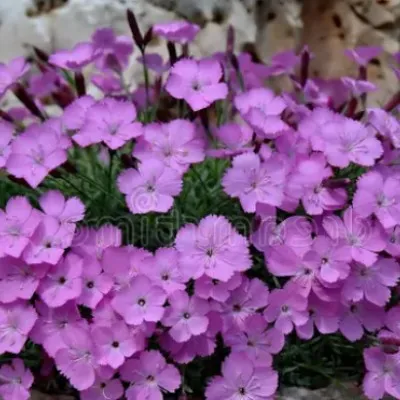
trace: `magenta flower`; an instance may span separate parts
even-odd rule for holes
[[[38,287],[40,282],[45,276],[48,270],[48,265],[42,264],[31,266],[27,265],[24,261],[10,257],[0,258],[0,303],[10,303],[19,299],[28,300],[32,298]]]
[[[363,387],[364,392],[367,397],[374,400],[379,400],[383,398],[386,393],[395,398],[400,398],[400,366],[398,354],[385,354],[380,348],[376,347],[364,350],[364,360],[367,372],[364,378]]]
[[[167,308],[163,318],[163,324],[168,327],[172,327],[169,331],[170,336],[177,342],[179,343],[188,341],[192,336],[196,336],[206,332],[209,321],[206,315],[209,310],[208,302],[195,296],[191,297],[184,291],[177,291],[172,294],[168,300],[171,305]]]
[[[263,88],[256,88],[244,93],[237,95],[234,102],[236,107],[245,121],[250,125],[261,138],[266,138],[273,139],[279,136],[281,133],[289,128],[287,124],[281,120],[281,115],[287,105],[281,97],[276,97],[271,90]]]
[[[284,193],[283,195],[286,175],[286,169],[282,162],[277,158],[272,158],[261,163],[260,157],[253,153],[247,153],[235,157],[232,164],[232,168],[228,170],[223,178],[222,182],[225,192],[234,197],[238,197],[245,212],[255,212],[257,202],[274,206],[280,206],[283,201]]]
[[[286,289],[274,289],[269,296],[269,302],[264,313],[266,320],[271,323],[274,322],[275,329],[277,329],[286,335],[292,332],[293,328],[303,325],[308,322],[307,299]]]
[[[225,360],[222,366],[222,377],[216,377],[211,380],[206,390],[206,400],[266,400],[274,395],[278,387],[278,374],[270,368],[257,368],[248,357],[245,353],[233,353]]]
[[[51,308],[63,306],[68,300],[76,299],[81,295],[82,289],[82,277],[83,263],[81,258],[73,253],[68,253],[56,266],[52,267],[46,277],[41,283],[38,292],[41,298]]]
[[[391,142],[396,149],[400,149],[400,125],[399,121],[395,117],[381,109],[375,108],[368,110],[368,119],[369,123],[377,132],[379,134],[391,140]]]
[[[391,296],[391,292],[390,288],[396,286],[400,277],[400,266],[394,259],[384,258],[379,258],[377,262],[371,266],[367,267],[361,264],[356,263],[352,268],[351,274],[346,280],[343,287],[342,294],[345,300],[357,302],[364,298],[375,305],[383,307],[387,304]]]
[[[18,301],[8,305],[0,305],[0,354],[3,354],[7,352],[17,354],[21,351],[37,319],[37,314],[33,307],[22,301]]]
[[[175,64],[172,68],[165,87],[168,93],[174,98],[186,100],[194,112],[206,108],[216,101],[226,99],[228,92],[228,86],[224,83],[220,83],[223,73],[220,63],[212,59],[203,59],[199,61],[191,59],[182,59]]]
[[[95,309],[104,296],[108,294],[111,291],[113,284],[111,277],[104,273],[100,264],[96,257],[82,259],[84,267],[82,271],[82,292],[77,300],[78,304],[82,304],[92,309]]]
[[[88,110],[97,103],[93,97],[88,95],[80,97],[74,101],[67,107],[66,107],[62,116],[62,120],[63,124],[68,130],[72,131],[76,131],[80,130],[83,126],[85,122]]]
[[[66,199],[61,192],[55,190],[51,190],[42,195],[39,199],[39,203],[42,209],[46,215],[56,218],[62,224],[74,224],[80,221],[84,218],[85,210],[85,206],[79,198],[75,197],[70,198]]]
[[[377,253],[385,249],[386,244],[384,238],[383,232],[378,225],[374,224],[370,219],[363,218],[356,214],[350,206],[343,214],[343,222],[338,216],[329,216],[324,218],[323,223],[324,228],[330,238],[337,241],[343,241],[348,250],[351,254],[353,260],[369,266],[375,263],[378,257]]]
[[[367,66],[371,59],[378,57],[382,52],[383,48],[376,46],[377,47],[371,46],[360,46],[354,49],[346,49],[344,54],[353,60],[359,65],[365,67]]]
[[[128,400],[144,399],[151,400],[162,400],[163,396],[161,391],[172,393],[176,391],[181,386],[181,378],[178,370],[173,365],[167,364],[160,352],[156,351],[146,351],[141,354],[139,359],[134,359],[127,361],[121,369],[121,374],[122,380],[134,383],[127,391],[126,396]]]
[[[89,334],[86,330],[78,329],[71,329],[63,332],[62,336],[66,347],[59,350],[56,354],[54,359],[57,367],[62,374],[69,379],[72,386],[81,391],[89,388],[95,383],[95,369],[97,365],[96,361],[96,350]]]
[[[191,122],[186,120],[178,119],[165,124],[154,123],[144,126],[144,136],[140,138],[133,152],[133,156],[143,161],[154,157],[163,161],[165,165],[181,173],[185,172],[191,164],[202,162],[205,158],[204,149],[204,142],[198,134],[196,126]]]
[[[400,191],[398,179],[390,176],[386,178],[380,173],[375,171],[371,171],[360,177],[357,183],[357,190],[354,196],[353,203],[353,208],[356,213],[365,219],[374,213],[385,229],[392,228],[400,222]]]
[[[154,159],[149,159],[140,164],[138,170],[132,169],[125,170],[118,178],[118,186],[120,190],[125,196],[127,204],[133,214],[144,214],[152,211],[164,213],[170,210],[173,205],[173,197],[180,194],[182,187],[182,178],[180,174],[171,168],[167,168],[160,160]]]
[[[29,243],[31,238],[41,221],[41,214],[31,206],[28,200],[25,197],[20,196],[10,198],[6,206],[5,211],[0,210],[0,254],[3,253],[18,258]]]
[[[29,390],[33,383],[34,379],[32,374],[29,369],[26,369],[22,360],[16,358],[12,360],[11,365],[5,363],[0,369],[0,394],[4,399],[21,400],[27,400],[30,398],[30,394]]]
[[[268,329],[268,324],[261,314],[255,314],[247,318],[243,327],[243,330],[233,328],[224,335],[224,341],[226,345],[230,346],[233,353],[238,353],[243,352],[250,358],[256,367],[270,367],[273,361],[272,356],[279,353],[283,349],[285,341],[285,337],[283,333],[274,328]]]
[[[140,325],[145,321],[152,322],[156,322],[160,321],[164,314],[164,310],[163,306],[166,300],[166,294],[163,289],[155,285],[144,275],[139,275],[133,279],[131,285],[117,293],[111,302],[111,304],[115,311],[122,316],[127,324],[132,325]]]
[[[177,291],[185,290],[185,284],[187,280],[183,278],[181,271],[178,265],[178,252],[173,248],[159,248],[155,253],[154,257],[147,259],[148,261],[142,271],[152,280],[152,282],[162,287],[168,296]]]
[[[242,276],[242,284],[235,290],[231,294],[228,300],[222,304],[222,315],[226,327],[234,326],[243,329],[246,323],[246,319],[250,316],[256,314],[256,312],[266,307],[269,301],[269,290],[265,283],[258,279],[248,279]]]
[[[68,347],[64,340],[63,332],[70,330],[72,331],[86,329],[86,321],[81,318],[77,307],[73,302],[69,302],[58,308],[51,308],[41,301],[36,301],[35,306],[39,314],[39,318],[37,321],[30,334],[31,339],[36,343],[41,344],[44,348],[49,356],[54,358],[55,355],[60,349]]]
[[[131,331],[123,321],[111,325],[113,327],[96,327],[92,328],[91,335],[99,353],[97,361],[101,365],[107,365],[115,369],[119,368],[125,361],[125,359],[130,357],[139,350],[143,350],[144,348],[138,347],[133,336]]]
[[[77,231],[72,243],[72,250],[82,257],[90,257],[95,256],[100,260],[102,259],[104,250],[110,247],[116,246],[117,247],[122,245],[122,231],[118,228],[111,225],[104,225],[97,230],[84,227]]]
[[[41,222],[33,235],[29,244],[23,254],[24,260],[30,264],[48,263],[54,265],[59,262],[66,248],[70,246],[72,242],[75,228],[71,229],[71,225],[65,224],[62,226],[56,218],[49,216],[44,216]]]
[[[192,224],[187,225],[180,229],[176,237],[175,246],[179,253],[179,263],[183,276],[190,278],[197,279],[204,274],[213,279],[217,279],[226,282],[232,277],[235,272],[245,271],[251,267],[251,262],[247,240],[242,236],[237,233],[226,218],[211,215],[201,220],[198,227]]]
[[[205,300],[212,299],[222,303],[226,301],[230,296],[231,292],[239,287],[242,281],[242,277],[239,273],[235,273],[227,282],[222,282],[204,275],[195,281],[195,295]]]
[[[117,400],[123,397],[124,393],[124,387],[119,379],[112,379],[112,374],[109,378],[98,376],[95,381],[95,382],[90,388],[80,392],[80,398],[83,400]]]
[[[6,166],[8,158],[11,153],[11,145],[14,135],[15,129],[13,125],[9,123],[4,121],[0,121],[0,168],[4,168]]]
[[[214,134],[219,143],[222,148],[210,149],[207,150],[207,155],[213,157],[220,158],[224,158],[228,156],[234,156],[248,151],[252,151],[252,147],[249,146],[251,142],[253,134],[253,130],[248,126],[244,124],[240,125],[235,123],[227,123],[216,128]]]
[[[169,22],[164,22],[153,25],[153,33],[171,42],[177,42],[175,43],[185,44],[193,41],[200,30],[200,28],[198,25],[190,23],[186,21],[173,21]]]
[[[67,155],[66,150],[61,147],[59,137],[54,131],[49,128],[45,129],[41,126],[37,125],[31,125],[26,131],[14,139],[11,147],[12,151],[8,159],[6,166],[8,172],[16,177],[25,179],[29,185],[35,188],[45,179],[49,172],[58,167],[67,161]]]
[[[315,238],[311,248],[320,256],[320,264],[319,277],[321,281],[330,284],[332,284],[340,280],[343,280],[347,278],[350,272],[351,253],[348,248],[348,247],[336,242],[325,236],[320,235]]]
[[[20,57],[12,60],[7,64],[0,63],[0,98],[4,96],[8,89],[13,85],[29,71],[30,66],[27,62],[24,57]]]
[[[376,160],[381,157],[383,153],[383,149],[379,140],[375,137],[375,133],[358,121],[343,117],[325,125],[320,133],[324,141],[324,147],[323,151],[327,158],[329,164],[336,167],[345,168],[352,162],[364,166],[373,166]]]
[[[133,104],[125,101],[116,100],[111,98],[107,98],[90,107],[87,112],[85,121],[81,129],[73,137],[74,141],[83,147],[103,141],[110,149],[114,150],[120,148],[127,142],[132,139],[142,135],[142,126],[139,122],[134,122],[137,116],[136,108]]]
[[[362,338],[364,334],[364,328],[370,332],[376,331],[383,327],[385,314],[383,308],[363,300],[363,301],[356,303],[348,303],[343,306],[343,310],[341,312],[339,324],[339,329],[345,338],[352,342],[356,341]]]
[[[308,300],[308,304],[309,318],[305,324],[295,327],[297,335],[304,340],[310,340],[315,334],[314,325],[322,335],[331,334],[337,332],[339,328],[339,322],[338,303],[323,301],[314,295],[311,295]]]
[[[92,43],[87,42],[83,42],[76,45],[73,49],[69,50],[62,50],[55,53],[51,55],[49,59],[49,63],[58,67],[61,68],[74,71],[80,71],[82,68],[91,63],[101,54],[94,46]]]

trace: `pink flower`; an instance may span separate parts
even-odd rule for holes
[[[147,259],[148,261],[142,271],[156,284],[163,288],[168,296],[177,291],[184,290],[186,286],[185,285],[187,280],[183,278],[181,271],[178,265],[178,252],[173,248],[159,248],[155,253],[154,257]]]
[[[385,229],[391,228],[400,223],[400,194],[399,181],[394,177],[390,176],[386,178],[380,173],[375,171],[371,171],[360,177],[357,183],[357,190],[354,196],[353,203],[353,209],[362,217],[367,218],[374,213]]]
[[[251,280],[244,277],[242,277],[242,285],[232,292],[228,300],[222,304],[222,315],[224,319],[224,323],[226,327],[234,326],[243,329],[246,323],[246,319],[250,316],[256,314],[256,312],[266,307],[269,301],[269,290],[265,283],[256,278]]]
[[[167,167],[160,161],[156,159],[149,159],[140,164],[138,170],[132,169],[125,170],[118,178],[118,186],[121,192],[125,194],[127,204],[132,213],[137,214],[144,214],[152,211],[164,213],[170,210],[173,205],[173,197],[180,194],[182,187],[182,179],[180,174],[176,171]]]
[[[160,321],[164,314],[164,310],[163,306],[166,300],[166,295],[163,289],[155,285],[144,275],[139,275],[133,279],[131,285],[117,293],[111,302],[112,306],[116,312],[123,317],[127,324],[132,325],[140,325],[145,321],[152,322],[156,322]]]
[[[62,118],[63,123],[66,128],[72,131],[76,131],[80,130],[83,126],[85,122],[88,111],[96,102],[93,97],[88,95],[80,97],[74,101],[67,107],[65,109]]]
[[[232,353],[244,352],[251,359],[255,366],[260,367],[268,367],[272,365],[272,355],[278,354],[283,349],[285,341],[285,337],[283,333],[274,328],[268,329],[268,324],[261,314],[255,314],[247,318],[243,327],[243,331],[235,328],[228,331],[224,336],[224,343],[231,347]]]
[[[4,121],[0,121],[0,168],[4,168],[11,153],[11,143],[13,139],[15,129],[13,125],[9,123]]]
[[[209,321],[206,315],[209,310],[209,305],[206,301],[195,296],[191,297],[184,291],[177,291],[172,294],[168,300],[171,305],[167,308],[163,318],[163,324],[171,328],[169,331],[170,336],[177,342],[179,343],[188,341],[192,336],[196,336],[206,332]]]
[[[82,304],[92,309],[95,309],[104,296],[111,291],[113,284],[111,277],[104,273],[100,264],[96,258],[92,257],[83,259],[83,263],[84,267],[82,271],[82,290],[81,294],[77,300],[78,304]]]
[[[32,266],[28,266],[24,261],[10,257],[0,258],[0,303],[10,303],[16,301],[17,299],[28,300],[32,298],[38,287],[40,282],[44,277],[48,270],[48,265],[42,264]]]
[[[178,43],[185,44],[194,40],[198,32],[200,31],[200,27],[198,25],[190,23],[186,21],[174,21],[170,22],[164,22],[153,25],[153,33],[164,38],[169,41]]]
[[[381,109],[376,108],[374,109],[368,109],[368,119],[371,126],[373,126],[377,133],[391,140],[391,142],[396,149],[400,148],[400,125],[399,121],[395,117]]]
[[[320,235],[315,238],[312,247],[313,251],[317,253],[320,257],[320,264],[319,277],[323,283],[324,282],[331,284],[347,278],[350,272],[351,253],[347,246],[342,245],[325,236]]]
[[[109,378],[98,376],[94,384],[90,388],[80,392],[80,398],[83,400],[117,400],[123,397],[124,393],[124,389],[122,384],[119,379],[112,379],[112,374]]]
[[[199,61],[191,59],[182,59],[175,64],[172,68],[165,87],[168,93],[173,97],[179,99],[185,99],[189,104],[193,111],[197,111],[206,108],[216,101],[221,100],[226,98],[228,93],[228,86],[224,83],[220,83],[223,73],[220,63],[212,59],[203,59]]]
[[[300,63],[300,57],[292,50],[280,52],[272,56],[268,70],[268,74],[272,76],[276,76],[284,74],[289,74],[294,72],[294,68]]]
[[[372,59],[377,57],[381,54],[383,49],[381,47],[375,46],[360,46],[354,49],[346,49],[345,51],[345,55],[354,60],[358,65],[366,67],[370,61]]]
[[[164,63],[164,61],[162,57],[157,53],[147,53],[143,55],[145,56],[138,56],[137,61],[146,66],[146,68],[153,71],[157,74],[162,74],[168,70],[170,69],[170,62],[168,62]]]
[[[383,250],[386,246],[382,230],[369,219],[361,218],[350,206],[343,214],[343,222],[338,216],[329,216],[324,218],[323,222],[323,226],[329,237],[334,240],[343,241],[346,246],[351,253],[353,260],[369,266],[376,262],[378,256],[377,253]]]
[[[375,133],[358,121],[343,117],[325,125],[320,134],[324,141],[324,147],[323,151],[327,158],[329,164],[336,167],[345,168],[352,162],[364,166],[374,166],[376,159],[381,157],[383,153],[383,149],[379,140],[375,137]]]
[[[352,97],[359,97],[370,92],[376,91],[378,89],[376,85],[366,80],[354,79],[347,77],[342,77],[340,80],[344,87],[344,88],[348,89]]]
[[[367,267],[358,263],[352,266],[352,270],[350,275],[345,281],[342,294],[346,300],[357,302],[364,298],[375,305],[383,307],[387,304],[391,296],[391,292],[389,288],[396,286],[400,277],[400,266],[394,259],[384,258],[379,258],[377,262],[371,266]]]
[[[61,225],[56,218],[49,216],[44,216],[41,222],[33,235],[29,244],[23,254],[24,260],[30,264],[39,264],[45,262],[54,265],[59,262],[66,248],[70,246],[72,242],[75,228],[71,229],[71,225]]]
[[[364,334],[364,328],[370,332],[376,331],[383,327],[384,323],[384,309],[364,300],[358,303],[348,303],[344,305],[340,316],[339,329],[345,338],[352,342],[356,341],[362,338]]]
[[[118,228],[111,225],[104,225],[97,230],[84,227],[77,231],[72,243],[72,250],[82,257],[91,257],[94,255],[100,260],[102,259],[104,250],[110,247],[116,246],[117,247],[122,244],[122,231]]]
[[[4,399],[17,400],[28,400],[30,397],[29,389],[31,388],[34,379],[32,374],[29,369],[25,369],[23,361],[17,358],[12,360],[11,365],[5,363],[0,369],[0,394]]]
[[[138,351],[144,349],[144,342],[142,346],[138,346],[132,333],[125,323],[122,321],[112,325],[112,327],[96,327],[92,328],[91,334],[94,343],[99,351],[98,362],[101,365],[107,365],[115,369],[119,368],[125,361],[125,359],[130,357]]]
[[[83,126],[73,138],[80,146],[85,147],[89,145],[103,141],[109,148],[114,150],[120,148],[127,142],[132,139],[142,135],[142,125],[135,121],[137,114],[135,106],[131,103],[110,98],[107,98],[90,107],[87,113]]]
[[[24,57],[20,57],[12,60],[8,64],[0,63],[0,98],[3,97],[7,90],[28,72],[30,68],[30,66],[27,62]]]
[[[83,263],[81,258],[74,254],[70,253],[51,269],[45,279],[42,281],[38,291],[43,301],[50,307],[59,307],[63,305],[68,301],[79,297],[82,291],[82,277]]]
[[[155,123],[144,126],[144,137],[140,138],[133,152],[133,156],[141,160],[151,159],[155,157],[163,161],[166,166],[174,169],[179,172],[185,172],[191,164],[202,162],[205,158],[204,149],[204,142],[197,133],[196,126],[191,122],[186,120],[178,119],[165,124]]]
[[[35,188],[45,179],[49,172],[61,165],[68,160],[66,150],[61,147],[59,137],[53,130],[37,125],[31,125],[25,132],[15,138],[12,144],[12,151],[9,157],[6,165],[8,172],[16,177],[25,179],[29,185]]]
[[[90,388],[95,382],[96,354],[93,343],[87,331],[80,329],[72,329],[63,332],[62,336],[66,347],[59,350],[56,354],[54,359],[57,367],[62,374],[68,378],[72,386],[81,391]]]
[[[78,71],[95,60],[101,53],[94,47],[92,43],[87,42],[83,42],[78,44],[71,50],[62,50],[55,53],[51,55],[49,59],[49,63],[58,67],[61,68],[74,71]]]
[[[0,252],[17,258],[20,256],[30,241],[30,239],[40,223],[41,219],[40,213],[31,206],[26,198],[21,196],[9,198],[5,211],[0,210]]]
[[[271,90],[263,88],[256,88],[244,93],[237,95],[234,102],[236,107],[245,121],[249,123],[250,125],[261,138],[266,138],[273,139],[279,136],[284,131],[288,129],[288,125],[282,121],[281,116],[286,107],[286,104],[282,98],[274,95],[274,94]]]
[[[287,289],[274,289],[269,296],[269,302],[264,313],[266,320],[271,323],[274,322],[274,327],[286,335],[291,333],[294,327],[303,325],[308,322],[307,299],[295,293],[293,293]]]
[[[222,377],[216,377],[211,380],[206,390],[206,399],[209,400],[266,400],[275,394],[278,387],[278,376],[276,372],[268,368],[257,368],[248,357],[245,353],[233,353],[225,360],[222,366]]]
[[[210,149],[207,150],[207,155],[213,157],[220,158],[224,158],[228,156],[235,156],[253,149],[248,145],[252,142],[253,130],[248,126],[244,124],[240,125],[235,123],[228,123],[225,124],[218,127],[215,131],[215,136],[222,148]]]
[[[37,314],[33,307],[21,301],[20,301],[7,305],[0,305],[0,354],[3,354],[7,352],[17,354],[21,351],[37,319]]]
[[[179,372],[174,366],[167,364],[160,352],[156,351],[147,351],[142,353],[139,359],[132,359],[125,363],[121,370],[121,375],[123,380],[134,384],[126,391],[126,396],[128,400],[144,399],[149,400],[162,400],[163,396],[161,391],[172,393],[180,387],[181,379]]]
[[[242,281],[242,277],[239,273],[235,273],[227,282],[222,282],[204,275],[195,281],[195,294],[199,297],[206,300],[211,299],[215,300],[219,302],[225,302],[230,296],[231,292],[239,287]]]
[[[255,212],[256,206],[258,202],[275,206],[280,206],[283,200],[284,194],[283,195],[286,172],[285,166],[275,157],[261,163],[259,156],[253,153],[245,153],[234,158],[232,166],[226,173],[222,181],[223,186],[226,193],[233,197],[238,197],[245,212]]]
[[[82,329],[86,329],[86,321],[81,318],[77,307],[73,302],[69,302],[58,308],[51,308],[41,301],[36,301],[35,306],[39,314],[39,318],[30,334],[31,339],[36,343],[43,345],[44,348],[50,357],[54,357],[58,350],[68,347],[64,340],[63,332],[70,330],[74,331]]]
[[[180,229],[176,237],[175,246],[179,253],[179,263],[182,274],[186,277],[197,279],[204,274],[213,279],[217,279],[226,282],[232,277],[235,272],[245,271],[251,267],[251,262],[247,240],[242,236],[237,233],[226,218],[211,215],[201,220],[198,227],[192,224],[187,225]]]
[[[379,348],[375,347],[364,350],[364,360],[367,372],[364,378],[363,387],[364,392],[367,397],[374,400],[379,400],[383,398],[386,392],[387,393],[395,398],[400,398],[400,366],[398,354],[386,354]]]
[[[315,334],[314,325],[322,335],[331,334],[337,332],[339,328],[339,321],[338,304],[334,302],[329,302],[323,301],[314,295],[311,295],[308,300],[308,304],[309,318],[305,324],[295,327],[297,336],[305,340],[310,340]]]
[[[80,221],[84,218],[85,209],[84,205],[80,199],[76,197],[66,199],[61,192],[55,190],[51,190],[42,195],[39,199],[39,203],[41,207],[45,214],[58,219],[61,224],[74,224]]]

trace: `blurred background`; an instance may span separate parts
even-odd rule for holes
[[[7,61],[18,55],[30,55],[33,45],[49,52],[59,49],[70,48],[79,41],[87,40],[98,27],[112,27],[119,34],[130,34],[124,13],[128,7],[134,11],[143,30],[147,30],[153,23],[179,19],[187,19],[198,24],[203,28],[191,49],[192,55],[205,56],[225,49],[227,27],[232,24],[236,32],[236,51],[249,51],[254,58],[267,63],[273,54],[290,49],[299,49],[306,43],[315,55],[312,64],[312,73],[314,77],[333,78],[345,75],[356,76],[356,68],[350,59],[343,56],[344,49],[367,45],[382,46],[385,51],[379,58],[373,59],[369,66],[369,78],[381,88],[376,101],[382,102],[398,89],[398,81],[390,67],[393,62],[392,55],[400,51],[400,0],[0,0],[0,61]],[[151,52],[159,52],[167,58],[166,44],[155,38],[151,44]],[[140,80],[141,69],[135,68],[136,56],[132,61],[132,78]]]

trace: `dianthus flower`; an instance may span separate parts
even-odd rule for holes
[[[235,272],[245,271],[250,268],[251,264],[247,240],[235,231],[231,224],[223,217],[211,215],[201,220],[198,227],[192,224],[187,225],[180,229],[176,237],[175,246],[179,253],[179,263],[182,274],[186,277],[196,279],[205,274],[213,279],[217,279],[225,282],[229,280]]]
[[[174,21],[170,22],[164,22],[153,25],[153,33],[171,42],[177,42],[175,43],[185,44],[193,41],[200,30],[200,28],[198,25],[184,21]]]
[[[20,57],[12,60],[7,64],[0,63],[0,98],[4,96],[8,89],[13,85],[29,71],[30,66],[27,62],[24,57]]]
[[[83,42],[76,45],[73,49],[69,50],[65,50],[59,51],[51,55],[49,59],[49,63],[58,67],[61,68],[74,71],[80,71],[82,68],[91,63],[101,54],[95,47],[92,43],[87,42]]]
[[[4,399],[21,400],[28,400],[30,397],[29,389],[31,388],[34,379],[32,374],[29,369],[26,369],[22,360],[17,358],[16,358],[11,361],[11,365],[5,363],[0,369],[0,394]]]
[[[189,104],[193,111],[198,111],[208,107],[217,100],[221,100],[226,98],[228,93],[228,86],[224,83],[220,83],[223,73],[220,63],[212,59],[205,59],[198,61],[190,59],[182,59],[175,64],[172,68],[166,84],[166,90],[174,98],[186,100]]]

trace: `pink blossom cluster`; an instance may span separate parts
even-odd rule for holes
[[[231,30],[226,53],[198,60],[190,56],[188,44],[194,39],[200,28],[186,22],[162,23],[143,36],[132,13],[127,16],[144,69],[146,85],[132,91],[123,78],[134,48],[131,38],[115,36],[111,29],[101,29],[87,42],[49,56],[37,49],[36,69],[20,58],[0,67],[0,94],[13,91],[25,107],[0,111],[0,168],[3,175],[34,190],[35,203],[25,196],[10,196],[0,215],[0,355],[11,354],[16,358],[0,367],[0,394],[4,399],[27,400],[34,378],[21,359],[25,344],[33,342],[84,400],[161,400],[166,393],[186,394],[183,367],[198,358],[212,356],[221,342],[230,353],[221,362],[221,373],[204,383],[206,400],[273,400],[279,384],[273,360],[284,348],[290,334],[307,341],[318,335],[340,334],[350,342],[373,336],[375,345],[365,349],[364,393],[372,400],[381,400],[386,393],[400,400],[400,306],[395,302],[400,278],[400,151],[399,94],[381,108],[364,108],[365,98],[376,87],[367,81],[365,65],[381,50],[367,47],[346,52],[359,65],[360,77],[326,81],[308,78],[310,54],[306,48],[299,55],[291,51],[276,55],[268,66],[254,62],[248,54],[235,55]],[[173,208],[195,163],[202,168],[204,159],[225,159],[227,166],[221,180],[221,189],[232,204],[236,201],[253,223],[252,231],[243,236],[225,216],[212,214],[179,228],[172,245],[151,251],[123,242],[124,231],[108,224],[95,228],[85,226],[85,200],[46,188],[46,181],[69,169],[77,151],[87,154],[92,149],[99,161],[110,156],[123,160],[115,182],[130,214],[167,213]],[[278,95],[264,85],[266,78],[284,75],[293,84],[293,91]],[[168,42],[170,60],[144,52],[154,34]],[[95,70],[89,79],[105,95],[98,100],[87,94],[85,68],[91,64]],[[256,253],[264,256],[266,274],[275,285],[253,275]],[[156,114],[165,97],[178,114],[164,120]],[[45,105],[50,100],[60,108],[60,116],[48,117]],[[149,73],[154,74],[154,84],[149,84]]]

